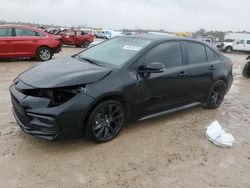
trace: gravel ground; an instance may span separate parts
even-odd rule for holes
[[[209,187],[235,187],[246,188],[250,186],[250,80],[242,77],[241,72],[246,56],[245,54],[234,54],[230,55],[234,62],[234,82],[232,88],[219,109],[211,111],[198,107],[148,120],[134,123],[127,126],[117,138],[107,144],[96,144],[80,138],[71,140],[52,141],[46,141],[27,135],[20,130],[15,121],[11,111],[11,106],[8,88],[14,78],[21,72],[37,63],[31,60],[27,61],[18,61],[0,62],[0,183],[0,187],[109,187]],[[218,147],[209,142],[204,135],[205,128],[217,119],[227,131],[233,134],[236,140],[233,148],[226,149]],[[64,47],[62,53],[55,55],[54,58],[70,55],[82,50],[79,48]]]

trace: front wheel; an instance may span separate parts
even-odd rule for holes
[[[37,60],[42,61],[47,61],[51,59],[53,55],[52,52],[52,50],[50,48],[46,47],[42,47],[38,49],[36,55]]]
[[[215,83],[210,91],[209,95],[204,105],[204,107],[210,109],[214,109],[218,108],[221,104],[223,100],[226,93],[226,91],[227,87],[225,82],[221,80],[220,80]]]
[[[231,53],[233,50],[234,49],[230,46],[226,48],[225,51],[227,53]]]
[[[90,114],[84,129],[84,136],[96,142],[98,142],[103,143],[111,140],[117,136],[120,132],[125,123],[126,112],[123,106],[120,102],[112,100],[110,100],[101,103],[94,108]]]

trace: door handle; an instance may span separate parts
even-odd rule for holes
[[[178,75],[178,77],[186,77],[184,76],[188,75],[188,73],[184,71],[181,71]]]
[[[33,40],[31,41],[33,42],[37,42],[39,41],[35,39]]]
[[[213,65],[212,64],[209,68],[209,70],[215,70],[217,68]]]

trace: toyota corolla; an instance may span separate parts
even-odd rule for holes
[[[96,142],[108,142],[118,135],[126,123],[137,120],[142,120],[198,105],[201,105],[209,109],[214,109],[220,106],[225,95],[232,85],[232,61],[208,44],[191,39],[153,35],[135,35],[118,37],[99,44],[69,58],[57,59],[37,65],[19,75],[10,87],[14,115],[20,127],[27,133],[45,139],[66,138],[79,136],[83,135]]]

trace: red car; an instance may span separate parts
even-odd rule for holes
[[[52,35],[35,28],[26,26],[8,25],[0,25],[0,58],[23,58],[25,57],[36,58],[41,61],[46,61],[51,59],[54,53],[60,53],[61,49],[60,37]]]
[[[90,33],[84,32],[86,31],[78,30],[71,29],[69,30],[64,30],[59,33],[59,34],[62,38],[62,44],[69,45],[73,45],[77,47],[82,47],[87,48],[92,41],[93,43],[94,37],[94,35]]]

